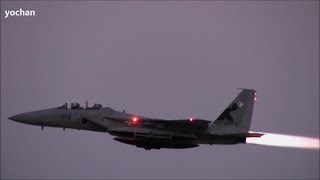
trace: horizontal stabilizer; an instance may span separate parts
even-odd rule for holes
[[[264,135],[265,134],[257,133],[242,133],[238,134],[230,134],[226,136],[239,137],[260,137]]]

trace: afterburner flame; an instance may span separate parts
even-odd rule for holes
[[[320,145],[319,138],[306,137],[302,136],[297,136],[281,134],[272,133],[260,132],[251,132],[250,130],[250,133],[260,133],[264,134],[262,137],[258,138],[247,138],[246,141],[247,144],[254,144],[272,146],[286,147],[293,148],[313,149],[318,150],[320,149]]]

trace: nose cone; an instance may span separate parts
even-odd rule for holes
[[[24,123],[28,123],[28,124],[33,121],[34,117],[29,114],[31,113],[21,113],[23,114],[19,114],[9,117],[9,119],[17,122]]]
[[[41,117],[39,113],[37,112],[27,112],[29,113],[25,113],[19,114],[9,117],[9,119],[17,122],[29,124],[34,124],[36,125],[40,123],[40,121],[39,121]]]
[[[24,121],[25,118],[24,118],[23,114],[17,114],[19,115],[15,115],[8,118],[8,119],[18,122]]]

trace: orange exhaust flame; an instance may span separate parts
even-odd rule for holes
[[[254,144],[272,146],[284,147],[295,148],[311,149],[318,150],[320,149],[320,145],[319,138],[306,137],[302,136],[297,136],[281,134],[272,133],[260,132],[251,132],[250,130],[250,133],[260,133],[264,134],[262,137],[258,138],[247,138],[246,141],[247,144]]]

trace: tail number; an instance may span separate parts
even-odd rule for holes
[[[69,114],[61,114],[60,118],[63,120],[71,120],[71,115]]]

